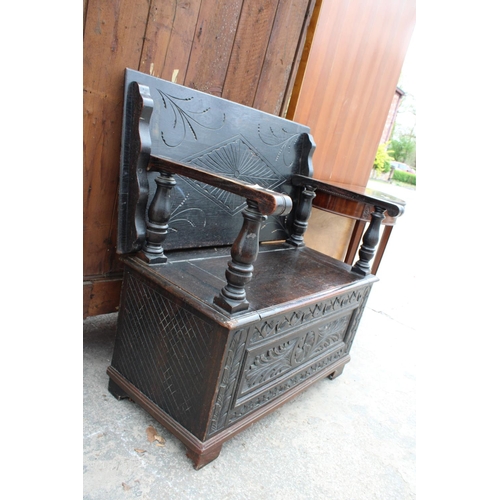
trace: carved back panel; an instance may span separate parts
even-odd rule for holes
[[[209,171],[255,184],[290,195],[295,204],[299,194],[297,189],[291,185],[290,177],[294,174],[312,176],[312,156],[314,144],[306,126],[239,104],[132,70],[127,69],[125,76],[125,116],[122,137],[119,213],[118,253],[127,253],[136,250],[128,232],[127,204],[138,195],[131,195],[132,186],[127,183],[132,174],[130,170],[128,136],[133,120],[134,97],[131,84],[135,82],[148,87],[153,106],[149,124],[151,139],[151,153],[190,164]],[[174,249],[231,245],[238,234],[242,223],[241,211],[247,206],[245,199],[199,182],[175,175],[177,184],[172,191],[172,215],[169,222],[169,230],[164,246],[166,250]],[[269,217],[261,231],[261,241],[285,240],[288,236],[293,213],[285,217]],[[147,174],[149,187],[148,202],[144,211],[144,218],[156,188],[154,178],[159,174],[152,172]]]

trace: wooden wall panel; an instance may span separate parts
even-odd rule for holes
[[[83,238],[84,276],[97,276],[117,270],[115,249],[116,235],[116,211],[123,98],[123,71],[126,66],[138,67],[142,49],[142,41],[145,31],[149,9],[148,0],[119,0],[109,1],[89,0],[87,10],[84,38],[84,116],[83,120],[84,144],[84,203]]]
[[[221,96],[227,71],[242,6],[244,0],[237,0],[221,2],[220,0],[204,0],[201,7],[190,57],[189,65],[185,81],[185,85],[214,95]]]
[[[303,41],[314,0],[175,0],[84,0],[84,138],[84,202],[83,211],[84,247],[84,316],[116,311],[117,283],[121,270],[116,254],[116,217],[123,96],[124,69],[128,67],[217,95],[276,113],[283,109],[287,89],[292,87],[293,68],[299,64]]]
[[[163,0],[153,0],[151,6],[139,70],[145,73],[182,84],[184,83],[198,17],[201,5],[201,0],[194,0],[182,2],[167,2]]]
[[[310,126],[317,146],[314,158],[315,177],[323,179],[352,184],[364,187],[367,183],[415,23],[415,0],[339,0],[334,2],[323,1],[300,90],[295,96],[288,117]]]
[[[304,28],[304,18],[309,22],[313,8],[313,4],[307,0],[291,0],[287,2],[281,1],[278,8],[259,82],[254,102],[254,107],[273,114],[279,115],[286,106],[286,96],[295,62],[300,63],[300,54],[297,54],[298,49],[303,48],[306,32]],[[293,81],[289,87],[293,89]]]
[[[245,2],[241,13],[240,24],[237,32],[229,66],[229,70],[225,81],[222,97],[249,106],[253,105],[259,80],[275,18],[278,0],[259,0],[252,2]]]

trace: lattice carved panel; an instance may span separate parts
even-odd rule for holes
[[[127,272],[125,279],[124,288],[126,292],[122,300],[120,319],[120,334],[117,338],[113,362],[114,367],[166,412],[181,422],[199,400],[203,385],[203,379],[211,352],[211,326],[181,306],[163,296],[154,289]]]

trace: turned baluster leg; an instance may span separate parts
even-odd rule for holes
[[[314,191],[310,186],[305,186],[301,194],[300,199],[296,207],[291,237],[286,242],[299,247],[305,245],[303,235],[305,234],[308,224],[308,220],[311,214],[313,200],[316,195]]]
[[[148,211],[148,217],[146,235],[146,240],[141,255],[149,264],[163,263],[167,261],[167,257],[164,255],[163,244],[167,234],[168,224],[171,214],[170,193],[176,182],[171,174],[161,172],[155,180],[157,187],[155,194]]]
[[[242,213],[244,220],[242,227],[238,236],[232,246],[231,253],[232,260],[228,264],[228,268],[226,272],[227,285],[221,291],[219,295],[214,298],[214,303],[231,313],[242,311],[248,309],[249,304],[246,298],[245,286],[252,278],[253,267],[252,263],[257,259],[259,247],[259,236],[261,224],[265,221],[267,217],[261,214],[258,209],[257,204],[247,199],[247,207]]]
[[[368,228],[363,237],[363,242],[359,252],[359,259],[352,268],[353,271],[363,275],[367,275],[370,274],[370,267],[369,263],[375,254],[375,250],[378,243],[381,223],[384,218],[384,213],[385,209],[381,207],[375,206],[375,210],[371,215],[371,221]]]

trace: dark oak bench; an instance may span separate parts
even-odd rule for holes
[[[385,215],[395,219],[403,213],[404,203],[388,196],[347,189],[314,179],[311,159],[315,146],[306,126],[128,69],[125,78],[125,96],[120,179],[118,252],[123,255],[124,277],[113,360],[108,370],[110,391],[116,398],[131,397],[185,444],[196,469],[217,458],[223,443],[321,378],[339,376],[350,359],[349,352],[371,288],[377,278],[370,273],[370,263],[378,243],[380,224]],[[306,247],[303,239],[316,191],[329,198],[349,200],[374,207],[356,262],[352,266]]]

